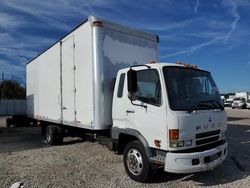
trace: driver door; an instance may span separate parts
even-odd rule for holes
[[[156,147],[153,140],[161,140],[161,144],[165,139],[167,135],[167,131],[166,119],[166,111],[163,104],[161,84],[159,76],[158,70],[154,69],[143,70],[137,71],[137,91],[135,95],[136,100],[131,102],[129,98],[127,98],[127,107],[126,111],[127,123],[127,128],[137,130],[147,140],[150,147]]]

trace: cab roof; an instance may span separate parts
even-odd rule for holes
[[[207,72],[210,72],[204,69],[198,68],[197,65],[182,64],[162,62],[157,63],[155,61],[154,63],[150,63],[139,66],[134,67],[133,69],[136,70],[140,70],[147,69],[146,65],[147,66],[149,66],[151,68],[162,68],[166,66],[177,67],[181,67],[195,69]],[[128,68],[122,69],[122,71],[127,72],[130,68],[129,66]]]

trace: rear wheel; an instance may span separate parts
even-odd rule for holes
[[[125,148],[124,151],[123,161],[126,172],[130,178],[136,181],[140,182],[144,182],[149,178],[150,172],[150,164],[147,157],[144,147],[139,141],[133,141],[129,143],[128,143]]]
[[[40,123],[41,129],[41,135],[45,136],[46,135],[46,131],[47,125],[44,123]]]
[[[6,127],[9,128],[13,122],[12,123],[12,118],[7,118],[6,121]]]
[[[48,145],[57,145],[62,143],[63,141],[63,129],[61,127],[54,125],[50,125],[46,127],[46,140]]]

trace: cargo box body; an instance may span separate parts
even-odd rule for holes
[[[26,67],[27,75],[27,115],[32,118],[55,123],[96,130],[108,129],[112,124],[112,98],[113,94],[112,87],[112,81],[116,76],[118,70],[137,64],[144,64],[154,60],[158,61],[158,36],[143,32],[109,22],[91,16],[67,35],[41,54],[28,63]]]

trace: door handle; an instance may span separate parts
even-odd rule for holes
[[[58,97],[58,104],[61,105],[61,94],[59,94]]]
[[[126,110],[127,113],[135,113],[135,111],[133,110]]]
[[[67,108],[66,107],[62,107],[62,110],[66,110]]]

